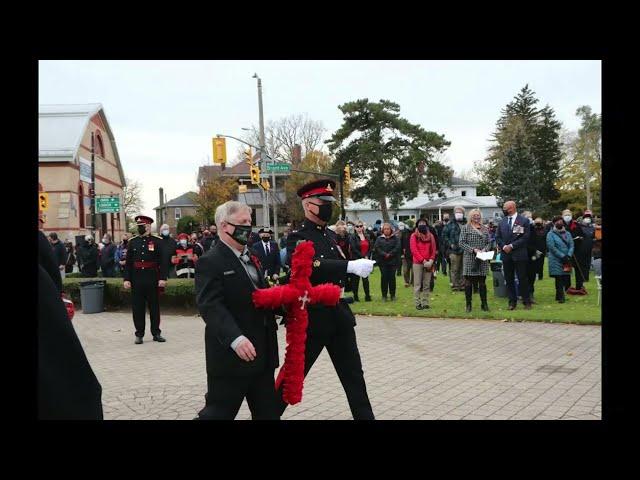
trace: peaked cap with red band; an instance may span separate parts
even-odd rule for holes
[[[178,236],[178,240],[184,239],[189,240],[189,235],[185,233],[180,233]]]
[[[142,215],[138,215],[140,216],[136,216],[135,219],[136,224],[140,225],[145,224],[152,224],[154,220],[152,218]]]
[[[333,196],[333,192],[336,186],[336,182],[329,179],[321,179],[305,184],[297,190],[297,195],[302,199],[313,197],[316,197],[322,200],[333,202],[337,200]]]

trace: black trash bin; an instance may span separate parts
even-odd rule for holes
[[[88,281],[80,282],[81,307],[84,314],[96,313],[100,313],[104,311],[104,289],[107,282],[103,280],[94,280]]]
[[[508,297],[508,294],[501,261],[491,261],[490,266],[492,273],[494,293],[494,296],[500,298],[504,298]]]

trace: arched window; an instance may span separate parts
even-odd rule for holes
[[[84,196],[83,191],[82,182],[79,182],[78,187],[79,215],[79,228],[83,229],[85,226],[84,199]]]
[[[100,133],[96,131],[95,153],[98,155],[104,158],[105,157],[104,150],[104,146],[102,138]]]

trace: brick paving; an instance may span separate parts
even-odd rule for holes
[[[601,420],[601,327],[527,322],[518,323],[480,320],[440,319],[358,316],[357,336],[370,399],[377,418],[402,420],[457,419],[578,419]],[[108,312],[84,315],[80,310],[72,320],[91,364],[103,388],[103,404],[105,419],[192,419],[203,406],[206,383],[204,344],[204,322],[197,316],[163,315],[161,327],[167,343],[155,343],[148,332],[143,345],[134,345],[133,324],[130,312]],[[327,353],[323,351],[307,378],[302,402],[286,410],[282,420],[323,419],[346,420],[351,418],[346,398]],[[284,328],[278,330],[281,360],[285,351]],[[251,419],[245,401],[237,419]]]

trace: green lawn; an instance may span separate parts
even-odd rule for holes
[[[536,303],[531,310],[525,310],[520,301],[515,311],[508,311],[508,299],[494,297],[492,275],[487,276],[488,301],[490,312],[485,312],[480,309],[480,299],[478,293],[473,296],[473,310],[469,314],[465,310],[465,299],[464,292],[451,292],[448,277],[440,273],[436,279],[430,302],[430,310],[416,310],[413,298],[412,286],[404,288],[404,277],[396,277],[397,290],[395,302],[382,302],[380,283],[380,271],[376,268],[370,278],[371,295],[374,301],[365,302],[361,281],[359,289],[360,302],[354,302],[351,306],[353,312],[358,314],[444,318],[472,318],[523,321],[535,321],[584,324],[601,324],[601,309],[597,304],[597,285],[592,271],[590,275],[590,281],[584,285],[589,295],[581,296],[566,295],[566,303],[560,304],[555,301],[555,286],[553,278],[548,277],[546,264],[543,280],[535,282],[535,297]]]
[[[381,299],[379,268],[369,277],[373,302],[365,302],[361,282],[359,291],[361,302],[351,304],[353,313],[399,317],[403,316],[445,318],[472,318],[502,320],[555,322],[564,323],[601,324],[601,309],[597,305],[597,289],[593,272],[590,273],[590,280],[585,286],[588,296],[566,296],[566,304],[559,304],[554,300],[555,294],[554,279],[548,277],[545,264],[544,279],[535,283],[535,292],[536,304],[527,312],[519,302],[517,309],[513,311],[507,310],[508,302],[506,298],[496,298],[493,294],[493,281],[490,274],[487,278],[489,312],[483,312],[480,308],[480,297],[474,293],[472,313],[466,313],[464,292],[451,292],[448,277],[441,274],[436,278],[434,290],[431,295],[430,310],[415,310],[412,287],[404,287],[403,277],[396,277],[397,287],[397,301],[383,303]],[[166,291],[161,300],[162,308],[169,308],[169,303],[179,312],[181,307],[185,312],[192,313],[196,311],[193,305],[195,301],[193,289],[194,281],[185,279],[169,279]],[[122,289],[122,278],[106,279],[109,285],[105,298],[105,304],[110,308],[130,309],[130,306],[120,306],[123,301],[130,302],[130,292]],[[89,279],[79,278],[68,278],[63,281],[66,290],[74,301],[79,302],[79,283]]]

